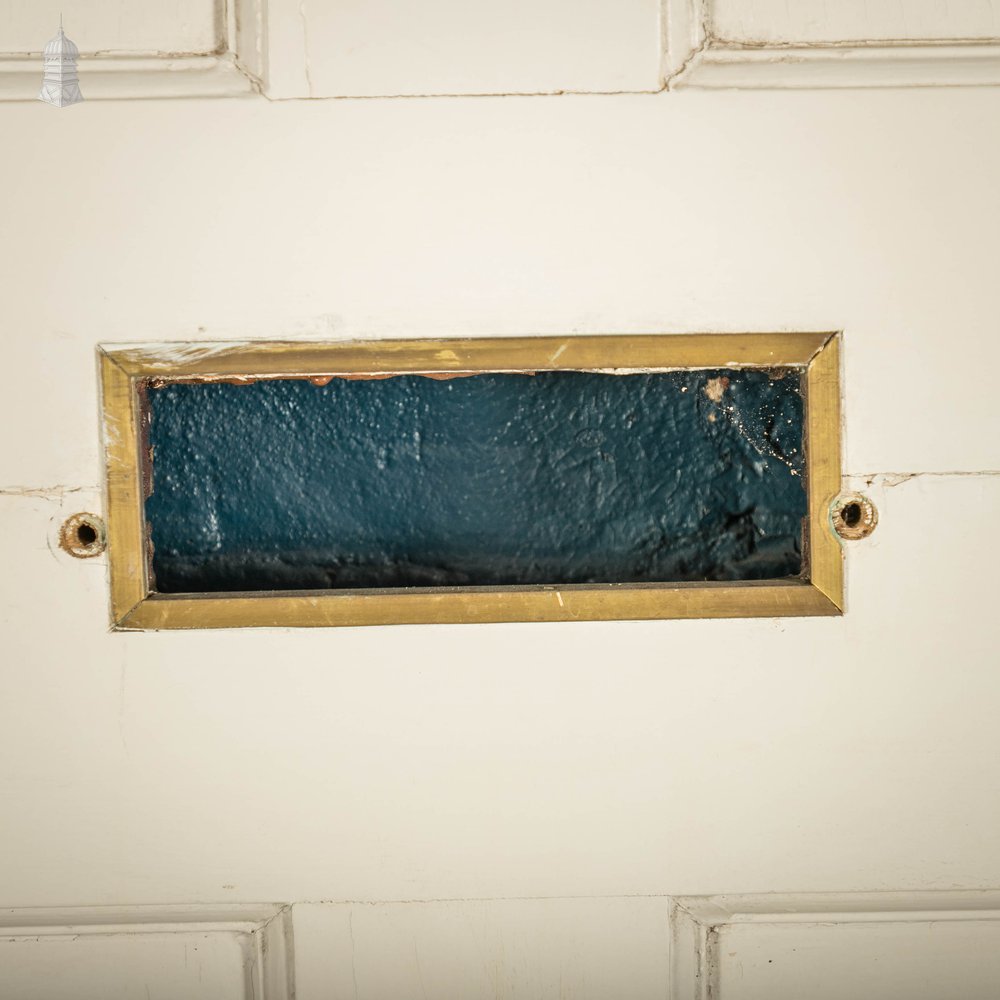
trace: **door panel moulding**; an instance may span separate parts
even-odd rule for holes
[[[320,343],[276,342],[107,346],[100,349],[107,477],[106,500],[113,628],[126,630],[404,624],[841,615],[844,606],[842,545],[831,527],[830,505],[841,489],[840,335],[828,333],[556,337]],[[351,376],[556,371],[605,371],[616,373],[719,367],[786,368],[802,379],[805,393],[806,478],[808,501],[805,572],[801,577],[736,583],[664,583],[445,587],[174,594],[157,593],[152,578],[144,504],[149,484],[144,433],[147,411],[142,398],[150,381],[204,381]]]
[[[78,63],[84,100],[107,100],[244,97],[260,92],[260,77],[263,67],[264,39],[263,0],[222,0],[222,34],[215,52],[107,53],[81,56]],[[0,102],[24,102],[37,100],[42,71],[41,53],[0,53]]]
[[[178,904],[174,905],[105,906],[42,908],[13,908],[0,910],[0,941],[12,943],[22,941],[44,943],[49,948],[84,937],[132,938],[138,935],[178,935],[183,936],[224,935],[235,940],[242,951],[247,1000],[293,1000],[294,980],[292,938],[292,907],[282,904]]]
[[[953,996],[994,997],[997,962],[986,949],[1000,932],[1000,890],[933,890],[695,896],[643,895],[292,903],[288,904],[199,904],[0,909],[0,945],[36,949],[39,975],[70,962],[81,938],[112,955],[118,945],[144,937],[167,971],[171,950],[162,946],[166,936],[194,944],[206,936],[223,936],[239,946],[243,969],[226,996],[263,1000],[352,995],[359,979],[370,988],[372,969],[380,962],[396,965],[395,981],[417,990],[426,974],[466,987],[466,996],[492,996],[496,981],[481,973],[483,932],[455,933],[473,917],[493,930],[496,941],[524,927],[547,927],[544,945],[517,949],[516,963],[523,982],[530,976],[538,995],[553,996],[561,985],[560,962],[579,961],[578,950],[606,937],[607,915],[628,918],[630,955],[642,965],[640,996],[668,996],[676,1000],[725,1000],[729,997],[764,996],[775,1000],[812,995],[803,979],[828,979],[836,988],[839,974],[861,968],[861,979],[890,989],[836,995],[930,997]],[[839,941],[833,951],[805,948],[794,969],[784,963],[797,944]],[[912,947],[931,952],[910,980],[896,978],[915,958]],[[358,931],[355,908],[361,908],[366,918]],[[187,976],[197,975],[196,958]],[[595,987],[580,994],[599,995]]]
[[[658,87],[610,89],[569,83],[563,88],[516,87],[448,90],[398,94],[381,92],[316,93],[309,68],[307,10],[293,0],[230,0],[224,2],[223,35],[216,51],[199,53],[124,53],[83,56],[79,62],[84,100],[263,96],[269,100],[390,100],[433,97],[590,95],[597,96],[653,94],[676,89],[810,89],[979,86],[1000,84],[1000,39],[950,38],[804,43],[791,39],[777,43],[727,38],[712,32],[712,0],[663,0],[659,20],[660,73]],[[0,53],[0,101],[35,101],[43,68],[40,54]]]
[[[881,87],[935,87],[1000,85],[1000,39],[917,39],[886,42],[849,41],[825,43],[759,43],[742,39],[728,39],[714,34],[712,26],[712,0],[665,0],[664,78],[669,89],[692,88],[715,89],[838,89]]]
[[[748,47],[709,39],[694,55],[686,70],[670,86],[709,89],[841,89],[883,87],[942,87],[1000,85],[1000,43],[792,46]]]
[[[651,94],[664,89],[661,73],[662,0],[593,0],[583,9],[571,0],[540,0],[514,5],[455,4],[452,0],[430,0],[419,5],[397,0],[352,4],[336,0],[325,4],[285,0],[267,0],[267,62],[263,95],[272,100],[331,100],[466,97]]]
[[[961,922],[994,923],[1000,928],[1000,890],[934,890],[905,892],[790,893],[701,896],[674,896],[671,901],[671,948],[669,996],[678,1000],[725,1000],[725,991],[721,988],[720,969],[724,959],[740,956],[731,951],[724,955],[724,934],[730,929],[752,925],[764,928],[777,926],[812,928],[818,926],[832,929],[857,925],[929,925]]]
[[[80,57],[81,85],[85,100],[227,97],[247,96],[254,93],[254,82],[239,66],[230,53],[215,55],[189,55],[174,57]],[[18,58],[0,57],[0,101],[32,101],[36,99],[40,77],[40,58]]]

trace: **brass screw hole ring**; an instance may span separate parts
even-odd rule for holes
[[[63,522],[59,534],[59,546],[69,554],[77,558],[90,558],[104,553],[106,546],[106,530],[103,520],[97,515],[87,512],[82,512],[73,515]]]
[[[857,493],[846,493],[837,497],[831,506],[831,513],[833,528],[840,537],[846,540],[857,540],[869,536],[874,530],[878,522],[878,511],[869,498]]]

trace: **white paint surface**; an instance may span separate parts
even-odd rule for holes
[[[664,897],[681,893],[984,889],[1000,886],[995,571],[1000,459],[993,380],[999,368],[1000,90],[728,93],[425,100],[89,102],[63,112],[28,103],[0,108],[6,154],[0,161],[0,308],[6,360],[0,374],[0,523],[0,905],[15,907],[244,901],[309,902],[295,952],[304,996],[353,996],[343,963],[353,922],[355,969],[377,1000],[419,995],[420,977],[441,996],[509,996],[607,998],[631,968],[636,997],[666,995]],[[876,534],[848,549],[848,615],[841,620],[620,623],[109,635],[104,561],[75,562],[52,548],[63,516],[100,508],[95,344],[114,341],[843,329],[847,486],[867,491],[881,512]],[[995,931],[972,926],[929,952],[972,998],[994,981],[969,959]],[[906,941],[844,935],[814,942],[827,970],[879,953],[897,970]],[[782,995],[758,962],[762,938],[744,938],[735,950],[759,976],[743,995],[727,972],[722,996]],[[789,997],[816,994],[815,969],[789,957],[781,987]],[[182,974],[171,949],[120,961],[125,971],[155,965]],[[7,969],[43,969],[37,941]],[[60,997],[54,965],[52,985],[17,972],[40,995]],[[130,998],[129,987],[109,977],[96,995]],[[400,900],[487,900],[408,909]],[[921,954],[891,988],[905,989],[926,959]]]
[[[1000,920],[972,921],[866,922],[835,924],[803,924],[741,925],[725,928],[718,940],[720,996],[727,1000],[791,1000],[800,996],[814,1000],[852,1000],[861,996],[884,1000],[994,1000],[1000,987]]]
[[[437,94],[488,94],[578,91],[654,91],[660,89],[660,0],[451,0],[324,0],[268,0],[269,55],[268,92],[271,97],[310,97]]]
[[[1,707],[0,749],[6,762],[4,839],[9,858],[45,858],[45,864],[9,864],[3,881],[10,905],[60,905],[72,885],[74,902],[475,898],[717,892],[759,890],[979,887],[1000,883],[993,831],[1000,819],[1000,762],[992,713],[1000,687],[990,631],[968,625],[991,618],[991,569],[974,572],[1000,507],[1000,477],[926,477],[869,491],[882,516],[870,544],[850,550],[847,617],[831,620],[454,627],[108,635],[101,566],[53,556],[45,540],[59,522],[60,506],[38,498],[4,498],[12,568],[1,581],[8,683],[17,693]],[[91,499],[72,495],[65,509],[90,509]]]
[[[519,997],[549,1000],[627,996],[632,1000],[662,999],[668,973],[668,908],[666,899],[609,899],[477,900],[421,903],[297,905],[294,909],[296,953],[296,987],[298,1000],[363,997],[375,1000],[490,1000]]]
[[[1000,145],[995,141],[1000,89],[963,91],[775,94],[670,93],[646,96],[307,103],[210,102],[85,103],[60,115],[30,104],[4,107],[5,135],[21,155],[0,160],[0,187],[15,193],[2,207],[0,267],[11,289],[3,304],[5,327],[16,332],[20,368],[8,369],[0,399],[0,416],[24,430],[0,439],[4,485],[98,484],[98,438],[90,432],[53,447],[51,426],[75,426],[95,413],[94,346],[97,342],[204,338],[495,335],[530,333],[785,330],[845,330],[847,470],[854,473],[1000,470],[994,396],[976,374],[1000,366],[998,255],[1000,251]],[[25,369],[52,380],[62,391],[43,395]],[[58,219],[65,239],[52,241],[46,218]]]
[[[0,937],[0,994],[7,1000],[137,1000],[242,1000],[246,996],[242,953],[237,935],[204,932],[185,934],[167,933],[50,936],[40,939],[33,937]]]

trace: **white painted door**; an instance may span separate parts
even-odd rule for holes
[[[1000,995],[1000,763],[995,569],[1000,451],[993,383],[1000,364],[1000,107],[997,5],[895,4],[893,17],[810,4],[782,21],[780,4],[721,2],[707,10],[644,3],[414,4],[273,1],[222,12],[190,1],[140,24],[164,40],[152,46],[127,18],[78,3],[82,104],[60,110],[36,101],[40,49],[58,23],[19,1],[0,14],[0,136],[0,313],[3,342],[0,454],[0,996],[6,998],[486,998],[883,998],[983,1000]],[[846,548],[848,613],[838,619],[416,627],[111,634],[104,557],[76,561],[56,545],[65,517],[103,509],[95,345],[144,341],[842,329],[846,487],[868,494],[880,511],[876,533]]]

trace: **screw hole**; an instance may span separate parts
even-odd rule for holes
[[[94,527],[88,523],[82,523],[77,528],[77,538],[80,544],[84,546],[89,546],[97,541],[98,535]]]
[[[860,504],[856,502],[846,504],[842,509],[841,516],[843,521],[846,526],[850,528],[855,528],[860,524],[863,514],[862,509]]]
[[[65,521],[61,527],[59,538],[60,546],[69,554],[78,558],[89,558],[100,554],[104,551],[106,543],[104,524],[96,514],[83,512],[73,515]]]
[[[855,540],[867,537],[874,529],[878,520],[878,513],[870,499],[860,494],[852,493],[838,497],[831,507],[832,525],[838,535],[847,540]]]

